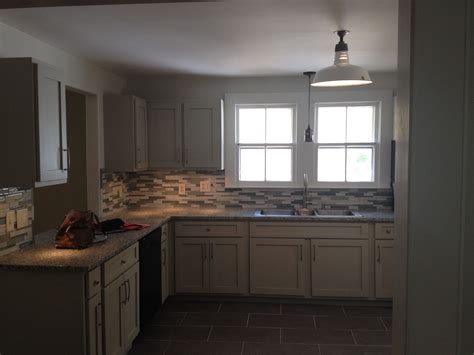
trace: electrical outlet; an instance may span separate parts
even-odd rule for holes
[[[178,186],[178,191],[179,195],[185,195],[186,193],[186,187],[184,182],[180,182]]]
[[[28,210],[26,209],[18,209],[20,210],[16,210],[17,228],[17,229],[21,229],[26,227],[29,226],[28,215]]]
[[[211,188],[211,185],[209,180],[204,180],[200,182],[200,192],[210,192]]]
[[[16,215],[15,211],[8,211],[6,215],[6,230],[7,232],[11,232],[15,230],[16,216]]]

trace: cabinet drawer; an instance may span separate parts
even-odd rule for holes
[[[95,295],[100,292],[102,285],[100,267],[98,267],[88,273],[87,276],[87,298],[91,298]]]
[[[138,243],[137,243],[123,251],[119,254],[115,256],[104,264],[104,281],[105,285],[107,285],[126,270],[138,261]]]
[[[284,238],[324,238],[357,239],[368,239],[368,223],[307,223],[267,222],[252,222],[250,225],[250,237],[257,237]]]
[[[246,230],[244,222],[209,222],[205,221],[201,222],[195,221],[197,222],[177,222],[175,225],[175,235],[178,237],[184,236],[187,237],[193,236],[200,237],[212,236],[213,237],[242,237],[246,235]]]
[[[375,238],[378,239],[394,239],[394,232],[395,232],[394,228],[394,224],[390,223],[379,223],[375,225]]]

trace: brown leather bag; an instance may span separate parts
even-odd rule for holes
[[[87,248],[94,241],[95,232],[100,230],[98,217],[91,211],[81,211],[72,209],[68,212],[58,230],[55,241],[56,248],[65,249],[80,249]]]

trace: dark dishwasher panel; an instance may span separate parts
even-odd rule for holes
[[[141,328],[151,320],[161,305],[161,228],[159,228],[154,231],[143,238],[139,242],[140,276],[140,324]]]

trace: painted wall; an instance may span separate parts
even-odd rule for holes
[[[273,77],[259,77],[235,78],[200,76],[179,75],[175,76],[135,76],[129,78],[126,91],[149,100],[154,99],[171,99],[215,100],[223,98],[225,93],[253,93],[257,92],[261,93],[272,92],[297,92],[306,91],[308,83],[307,78],[303,76]],[[396,89],[396,73],[370,73],[375,84],[365,87],[368,89]],[[313,88],[312,92],[317,93],[318,89]],[[357,90],[356,87],[351,90]]]

